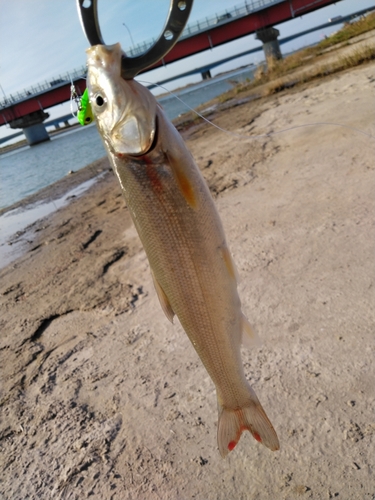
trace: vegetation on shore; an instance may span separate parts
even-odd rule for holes
[[[255,86],[260,83],[270,82],[264,90],[262,95],[268,95],[296,85],[300,83],[304,83],[321,77],[336,73],[340,71],[355,67],[361,64],[375,59],[375,48],[367,45],[356,50],[352,53],[347,55],[341,56],[335,61],[315,66],[291,78],[287,76],[281,72],[282,76],[274,74],[264,81],[259,82],[253,86]],[[241,91],[239,88],[237,91]]]
[[[269,60],[267,66],[265,63],[259,66],[255,72],[253,80],[239,85],[219,98],[220,102],[224,102],[234,97],[234,95],[263,85],[268,84],[263,91],[263,95],[267,95],[295,85],[344,70],[375,59],[375,45],[363,45],[348,55],[339,56],[334,62],[326,62],[322,61],[321,65],[315,65],[307,70],[296,75],[294,71],[301,68],[310,63],[317,61],[330,51],[350,44],[349,39],[375,29],[375,12],[355,22],[345,24],[342,29],[321,41],[317,45],[303,49],[280,60]]]
[[[330,47],[339,43],[345,42],[352,38],[369,31],[375,29],[375,11],[366,16],[362,17],[357,21],[352,23],[345,23],[342,29],[321,41],[316,47],[320,50]]]

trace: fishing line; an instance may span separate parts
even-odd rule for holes
[[[257,139],[264,138],[280,134],[286,132],[306,127],[325,126],[335,126],[345,128],[356,132],[370,138],[375,139],[375,136],[372,135],[360,129],[347,125],[338,123],[330,122],[315,122],[310,124],[296,125],[279,131],[273,132],[257,135],[249,135],[232,132],[221,127],[217,125],[205,117],[200,113],[186,103],[174,93],[163,86],[156,83],[149,82],[141,80],[136,80],[140,83],[151,84],[156,86],[164,90],[183,104],[187,108],[201,118],[206,122],[214,127],[219,130],[227,134],[237,138],[246,139]]]
[[[77,118],[78,109],[79,105],[79,97],[76,91],[75,85],[74,84],[70,75],[69,74],[71,83],[70,90],[70,109],[71,113],[74,118]],[[77,111],[75,114],[73,107],[73,103],[77,104],[76,105]]]

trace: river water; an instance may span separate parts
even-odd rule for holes
[[[64,177],[71,170],[75,171],[102,157],[106,154],[101,140],[94,124],[84,127],[75,128],[51,137],[51,140],[31,147],[28,146],[0,155],[0,209],[9,206]],[[178,91],[176,95],[188,105],[193,108],[208,101],[232,88],[234,81],[238,82],[243,81],[252,77],[253,67],[249,67],[231,72]],[[172,119],[189,110],[184,104],[172,95],[167,95],[159,99],[169,118]]]

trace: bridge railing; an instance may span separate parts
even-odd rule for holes
[[[215,15],[187,25],[182,34],[181,39],[188,38],[200,32],[206,31],[210,28],[230,22],[236,19],[286,0],[246,0],[244,3],[234,6],[230,9],[216,13]],[[87,70],[86,66],[83,66],[64,75],[53,78],[52,80],[37,84],[19,92],[12,93],[0,101],[0,109],[42,93],[52,88],[57,87],[78,79],[86,77]],[[137,56],[145,52],[155,43],[155,39],[151,39],[129,48],[125,51],[128,56],[133,57]]]

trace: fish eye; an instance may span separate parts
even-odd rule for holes
[[[105,104],[106,100],[101,94],[97,94],[95,97],[95,102],[97,106],[101,107]]]

